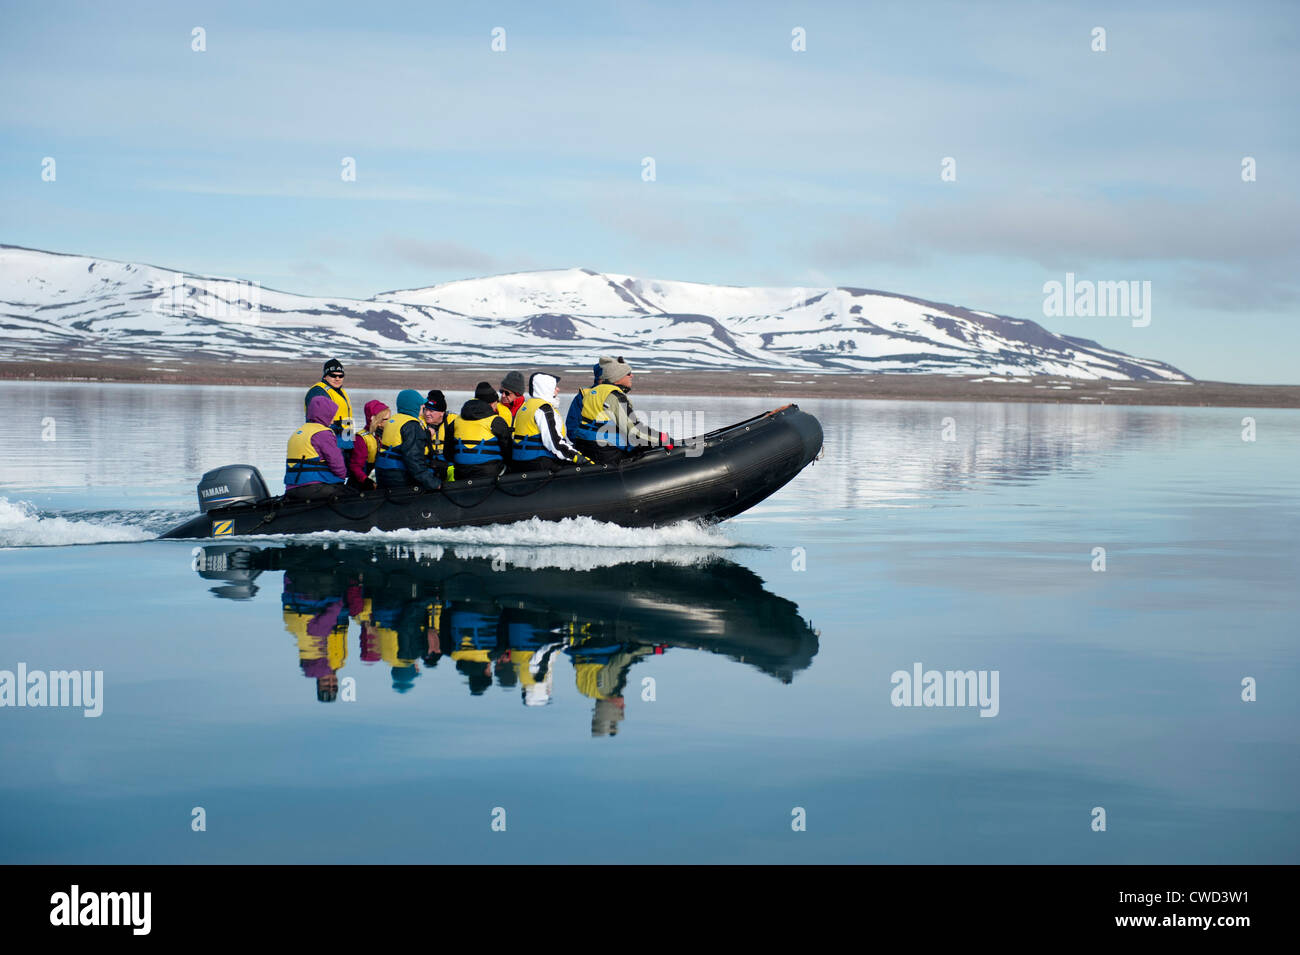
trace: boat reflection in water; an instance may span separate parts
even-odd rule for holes
[[[434,545],[299,545],[275,547],[232,545],[196,548],[194,565],[201,578],[222,582],[211,591],[222,598],[251,599],[266,585],[260,574],[283,572],[281,610],[285,629],[296,638],[301,672],[315,681],[317,699],[328,703],[338,699],[352,621],[359,625],[359,655],[363,664],[386,664],[397,693],[412,691],[423,671],[451,664],[474,697],[494,685],[517,689],[524,706],[542,706],[554,699],[557,664],[566,659],[574,671],[577,692],[593,701],[592,736],[615,735],[624,714],[624,694],[631,668],[642,658],[675,649],[699,650],[726,656],[789,683],[797,672],[809,667],[818,649],[817,635],[792,602],[768,592],[753,571],[715,555],[681,564],[660,559],[602,563],[608,552],[582,547],[587,556],[538,567],[534,549],[481,547],[449,549]]]

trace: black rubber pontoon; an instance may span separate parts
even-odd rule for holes
[[[339,500],[320,502],[294,502],[279,498],[210,509],[161,535],[165,539],[186,539],[271,534],[298,534],[326,531],[410,530],[517,522],[535,517],[550,521],[581,516],[631,527],[662,525],[684,520],[722,521],[751,508],[789,482],[820,453],[824,434],[817,419],[791,405],[684,442],[670,451],[659,447],[621,464],[569,468],[553,473],[508,474],[489,482],[467,480],[444,484],[440,491],[378,490]]]

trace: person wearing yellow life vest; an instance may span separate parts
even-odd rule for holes
[[[512,442],[510,426],[496,410],[497,394],[488,382],[484,381],[476,385],[475,396],[464,404],[459,415],[452,421],[443,454],[453,467],[455,480],[490,480],[499,475],[510,458]]]
[[[379,400],[372,400],[365,404],[366,426],[364,430],[356,434],[353,449],[345,454],[349,484],[362,489],[374,489],[375,483],[371,476],[379,449],[379,436],[391,415],[391,410]]]
[[[575,447],[566,435],[563,425],[558,421],[555,406],[559,377],[537,372],[529,378],[529,397],[519,406],[514,422],[510,471],[525,472],[531,470],[555,470],[568,466],[593,463]]]
[[[447,401],[442,391],[435,389],[428,391],[424,408],[433,412],[426,419],[429,424],[429,434],[435,466],[443,480],[451,480],[454,478],[447,474],[446,439],[452,423],[458,415],[447,412]]]
[[[511,371],[503,379],[499,388],[499,399],[497,403],[497,409],[507,423],[513,427],[520,409],[526,400],[525,391],[526,387],[522,373],[518,371]]]
[[[310,402],[307,422],[290,437],[286,452],[285,497],[301,500],[328,498],[356,492],[344,486],[347,476],[346,465],[330,425],[333,420],[336,406],[330,398],[319,394]]]
[[[597,384],[580,390],[572,401],[567,415],[568,437],[583,454],[597,463],[614,463],[639,454],[652,447],[663,446],[672,451],[673,442],[665,433],[651,433],[637,421],[628,396],[632,386],[632,368],[621,359],[602,355],[597,366],[600,377]]]
[[[436,410],[413,389],[406,389],[399,393],[396,401],[397,413],[390,418],[381,433],[374,472],[378,486],[382,488],[407,488],[416,487],[429,491],[438,490],[441,486],[429,428],[441,426],[444,412]]]
[[[309,388],[304,399],[305,415],[313,399],[320,396],[328,397],[336,406],[335,417],[330,423],[340,450],[349,451],[354,447],[353,414],[349,396],[343,386],[345,374],[342,364],[336,359],[330,359],[323,367],[321,380]],[[311,420],[307,414],[305,420]]]

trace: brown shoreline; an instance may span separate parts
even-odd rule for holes
[[[635,387],[640,392],[654,395],[768,397],[775,399],[821,398],[896,400],[1021,402],[1262,408],[1300,408],[1300,385],[1260,385],[1199,381],[1185,384],[1141,381],[1093,381],[1055,377],[1038,377],[1008,381],[979,381],[995,376],[828,373],[740,368],[728,371],[680,369],[647,369],[636,374]],[[61,381],[248,386],[309,385],[319,379],[320,365],[315,362],[222,363],[207,358],[194,360],[0,361],[0,380]],[[364,393],[413,387],[422,391],[436,387],[446,391],[472,391],[476,382],[489,379],[495,386],[512,366],[449,364],[398,368],[348,362],[348,386]],[[519,367],[525,374],[540,370],[562,377],[561,394],[590,383],[590,373],[577,363],[567,369],[556,366]]]

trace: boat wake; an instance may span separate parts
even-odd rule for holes
[[[27,501],[13,501],[0,496],[0,548],[56,546],[141,541],[151,539],[186,512],[113,510],[109,511],[46,511]]]
[[[717,527],[686,521],[660,527],[631,528],[583,517],[549,521],[534,518],[510,524],[386,531],[376,529],[365,532],[326,531],[280,537],[302,542],[328,542],[382,544],[401,542],[480,546],[486,553],[495,547],[544,547],[553,546],[586,547],[596,549],[619,548],[645,549],[694,547],[716,549],[740,546],[722,533]]]
[[[730,549],[745,546],[727,537],[716,527],[688,521],[657,528],[630,528],[582,517],[547,522],[536,518],[512,524],[438,529],[354,532],[332,531],[293,535],[263,535],[253,538],[220,538],[209,543],[256,543],[263,546],[284,543],[377,547],[395,556],[438,560],[447,551],[459,557],[482,557],[500,561],[511,567],[593,569],[616,563],[659,561],[684,565],[703,563]],[[45,511],[31,503],[0,497],[0,548],[52,547],[150,540],[188,514],[184,511],[157,510]]]
[[[386,554],[418,560],[439,560],[447,551],[459,558],[488,558],[505,566],[531,569],[554,568],[589,570],[624,563],[655,561],[686,566],[706,562],[741,544],[725,536],[718,528],[690,521],[654,528],[629,528],[584,517],[547,521],[536,518],[511,524],[399,531],[323,532],[274,538],[279,540],[328,545],[382,547]],[[258,543],[269,543],[267,536],[255,538]]]

